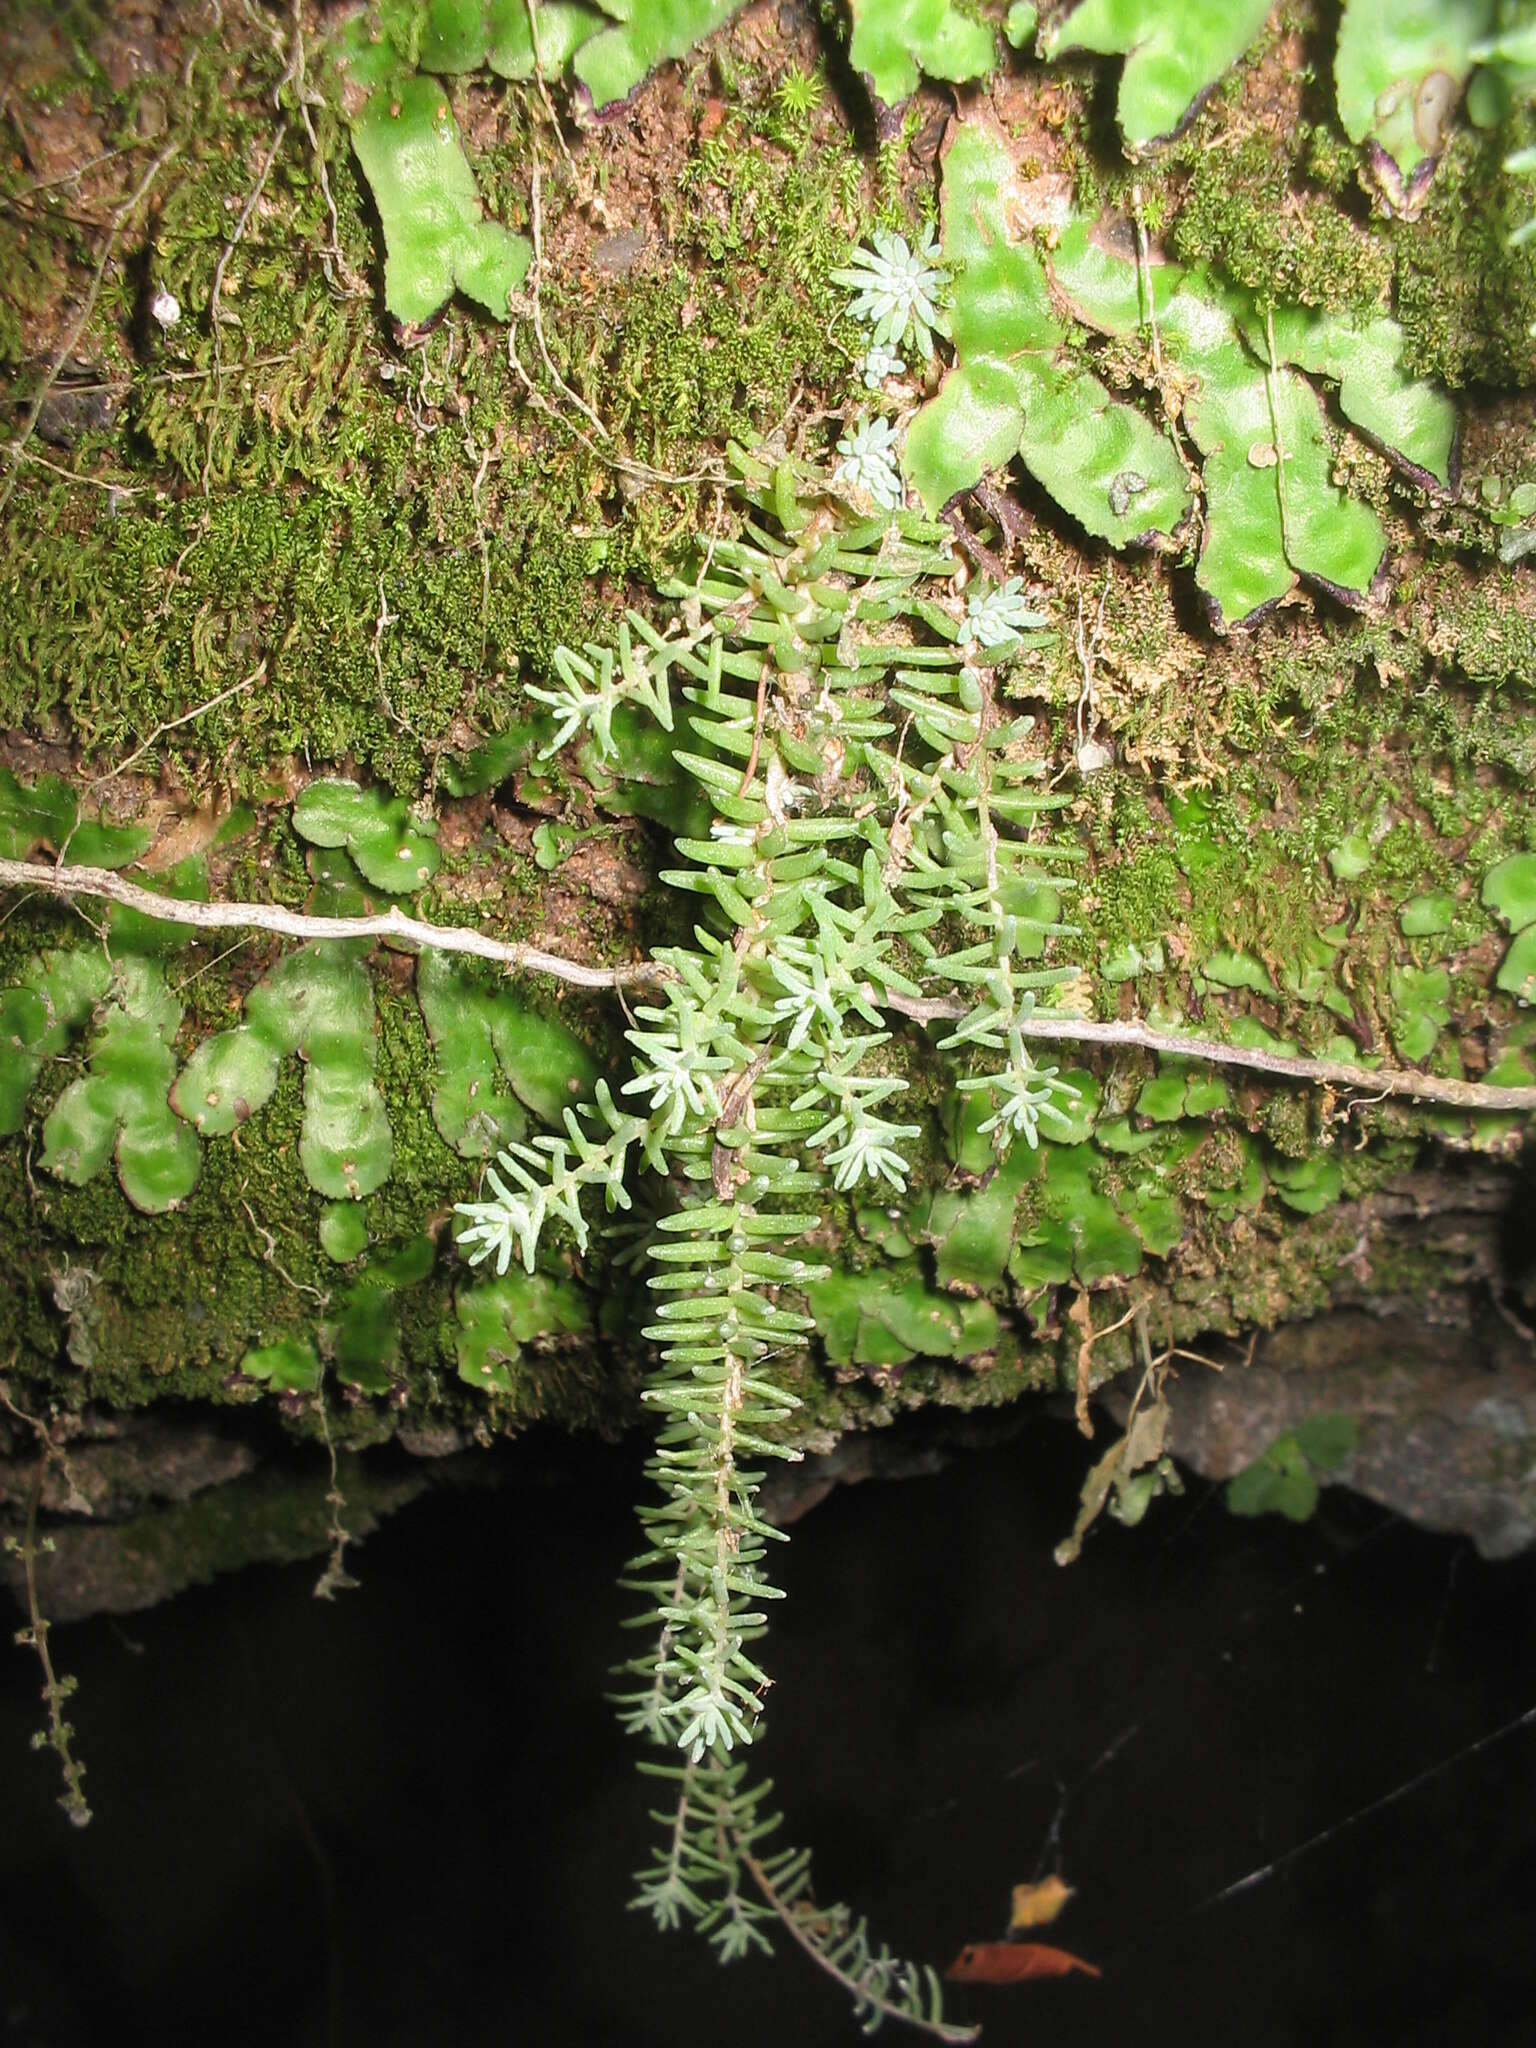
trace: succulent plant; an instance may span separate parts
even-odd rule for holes
[[[833,481],[872,500],[877,507],[892,511],[903,503],[903,488],[897,465],[898,435],[891,421],[879,417],[858,421],[836,443],[841,460],[833,471]]]
[[[832,280],[852,292],[851,315],[871,327],[873,345],[899,350],[908,342],[926,359],[932,353],[934,333],[943,330],[939,304],[945,281],[933,229],[928,226],[914,249],[901,234],[879,229],[872,235],[873,249],[857,248],[846,267],[832,273]]]

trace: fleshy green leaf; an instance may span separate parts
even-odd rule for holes
[[[1483,904],[1495,913],[1513,932],[1536,923],[1536,853],[1525,852],[1509,856],[1489,870],[1484,879],[1481,894]]]
[[[205,1136],[227,1135],[265,1104],[274,1089],[282,1059],[299,1053],[304,1059],[304,1109],[299,1158],[312,1187],[327,1197],[358,1199],[376,1189],[389,1175],[393,1148],[387,1117],[374,1077],[377,1054],[372,990],[367,971],[350,945],[321,944],[287,955],[247,997],[243,1024],[199,1044],[171,1092],[171,1107]]]
[[[511,1394],[515,1387],[512,1371],[525,1345],[546,1337],[583,1334],[591,1328],[591,1310],[587,1297],[575,1283],[541,1274],[530,1275],[515,1268],[505,1276],[459,1290],[456,1301],[458,1373],[461,1380],[484,1391]]]
[[[248,1351],[241,1361],[240,1370],[247,1378],[268,1382],[274,1392],[314,1392],[320,1384],[321,1368],[318,1357],[307,1339],[291,1336]]]
[[[1353,142],[1367,145],[1372,170],[1394,211],[1412,219],[1419,211],[1473,64],[1473,48],[1495,26],[1495,0],[1346,0],[1339,28],[1334,67],[1339,119]]]
[[[974,121],[955,132],[943,168],[943,249],[956,274],[950,325],[957,360],[936,397],[918,413],[907,433],[904,470],[932,513],[1016,452],[1086,529],[1119,545],[1176,529],[1190,509],[1187,483],[1173,447],[1140,413],[1118,401],[1065,350],[1069,330],[1052,301],[1044,267],[1031,246],[1009,241],[1008,198],[1015,174],[1010,152],[1001,137]]]
[[[17,984],[0,991],[0,1138],[23,1128],[27,1097],[44,1060],[60,1054],[106,993],[112,970],[102,951],[94,948],[63,948],[28,962]]]
[[[425,953],[418,962],[417,985],[425,1021],[437,1052],[439,1077],[432,1099],[432,1116],[443,1139],[464,1157],[485,1157],[526,1131],[525,1107],[548,1124],[560,1126],[564,1110],[589,1096],[597,1077],[597,1066],[586,1046],[561,1024],[522,1004],[510,992],[484,990],[466,969],[437,954]]]
[[[1455,408],[1440,387],[1408,375],[1403,366],[1405,336],[1397,322],[1382,316],[1360,325],[1345,314],[1280,307],[1271,316],[1277,359],[1338,384],[1340,410],[1371,442],[1423,487],[1440,497],[1452,489],[1457,423]],[[1245,326],[1252,346],[1261,356],[1267,353],[1263,324],[1254,319]]]
[[[1117,104],[1119,127],[1131,156],[1177,133],[1196,109],[1198,103],[1258,35],[1270,10],[1265,0],[1221,0],[1221,4],[1191,4],[1191,0],[1082,0],[1052,23],[1043,37],[1043,51],[1048,60],[1078,51],[1126,55]]]
[[[532,257],[532,243],[484,217],[474,179],[442,88],[430,77],[409,77],[375,91],[353,124],[353,143],[378,208],[386,243],[385,302],[389,312],[409,326],[423,325],[458,288],[501,320],[509,317],[509,297],[521,284]]]
[[[417,55],[421,69],[442,75],[457,75],[485,68],[504,78],[520,80],[535,76],[531,10],[527,0],[429,0]],[[580,4],[580,0],[538,0],[539,66],[547,79],[563,74],[576,50],[605,24],[607,15],[595,7]]]
[[[1516,935],[1500,967],[1495,984],[1501,990],[1514,996],[1522,1005],[1536,1001],[1536,925],[1529,925]]]
[[[955,4],[955,0],[849,0],[853,29],[849,53],[851,65],[868,80],[874,98],[890,107],[902,103],[916,91],[921,73],[954,84],[986,76],[997,60],[992,28]]]
[[[44,1123],[41,1166],[74,1186],[91,1180],[115,1153],[120,1181],[130,1201],[145,1213],[160,1214],[175,1208],[193,1191],[202,1159],[196,1136],[172,1114],[167,1097],[177,1068],[172,1047],[182,1008],[167,989],[158,964],[130,955],[116,964],[109,1005],[100,1012],[86,1075],[69,1084]]]
[[[435,842],[437,822],[413,820],[405,800],[337,778],[312,782],[294,802],[293,827],[308,841],[327,850],[345,848],[365,879],[388,894],[409,894],[423,887],[437,871],[440,857]]]
[[[703,37],[719,27],[736,11],[742,0],[637,0],[626,19],[606,26],[576,51],[572,69],[590,94],[595,108],[599,110],[625,98],[658,63],[682,57]]]

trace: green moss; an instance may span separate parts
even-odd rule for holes
[[[1268,131],[1251,133],[1220,149],[1190,147],[1182,153],[1189,175],[1173,228],[1173,247],[1181,262],[1213,265],[1266,303],[1294,302],[1305,306],[1368,312],[1378,309],[1392,280],[1391,254],[1380,241],[1365,234],[1334,200],[1297,177],[1297,160],[1308,158],[1312,132],[1304,122],[1294,130],[1287,149]]]
[[[1482,383],[1498,387],[1523,387],[1536,382],[1536,340],[1529,331],[1536,320],[1536,271],[1527,249],[1510,249],[1507,236],[1530,214],[1529,187],[1503,169],[1503,158],[1513,148],[1534,139],[1530,113],[1494,136],[1463,129],[1455,133],[1417,221],[1394,223],[1389,230],[1395,266],[1397,315],[1407,334],[1409,368],[1416,374],[1437,376],[1453,388]]]

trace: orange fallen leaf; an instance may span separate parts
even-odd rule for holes
[[[1000,1942],[967,1945],[945,1972],[946,1979],[957,1982],[1005,1985],[1079,1972],[1098,1978],[1101,1970],[1062,1949],[1035,1943]]]
[[[1013,1933],[1048,1924],[1056,1919],[1069,1900],[1075,1895],[1074,1890],[1058,1875],[1054,1874],[1038,1882],[1015,1885],[1012,1892],[1012,1908],[1009,1931]]]

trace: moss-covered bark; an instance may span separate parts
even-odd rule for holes
[[[814,35],[758,8],[559,165],[544,144],[540,356],[528,308],[506,329],[457,304],[430,332],[398,333],[381,312],[379,241],[337,104],[293,101],[293,45],[233,22],[200,42],[192,13],[145,51],[108,6],[78,41],[22,12],[6,30],[18,70],[0,179],[0,351],[23,407],[68,336],[115,216],[157,152],[176,146],[111,243],[98,297],[9,470],[0,567],[1,851],[65,852],[27,802],[49,774],[75,790],[81,820],[144,827],[143,870],[222,897],[346,908],[369,895],[367,879],[297,829],[292,799],[318,773],[405,797],[442,854],[423,911],[614,964],[685,929],[692,913],[657,882],[689,791],[655,735],[622,726],[619,777],[586,752],[539,758],[550,724],[526,693],[560,645],[610,639],[624,603],[661,616],[655,589],[695,541],[732,527],[720,458],[733,436],[823,456],[863,344],[829,275],[865,226],[932,211],[936,97],[873,155],[838,98],[785,92],[814,62]],[[1514,201],[1480,138],[1458,138],[1419,221],[1376,221],[1325,103],[1287,54],[1316,52],[1323,28],[1299,10],[1222,87],[1199,133],[1139,178],[1143,216],[1180,256],[1312,305],[1396,305],[1416,368],[1446,378],[1463,408],[1461,493],[1435,506],[1346,434],[1338,471],[1387,525],[1391,583],[1359,617],[1298,603],[1244,635],[1214,635],[1175,559],[1104,555],[1038,496],[982,541],[1037,587],[1059,635],[1009,680],[1038,718],[1084,864],[1065,960],[1099,1016],[1180,1014],[1268,1043],[1530,1081],[1530,1020],[1493,986],[1508,934],[1478,889],[1492,866],[1536,845],[1536,609],[1528,564],[1500,565],[1496,524],[1529,464],[1531,275],[1501,242]],[[408,955],[378,947],[367,959],[389,1172],[345,1226],[305,1165],[306,1048],[228,1136],[204,1136],[193,1191],[162,1214],[133,1207],[110,1165],[76,1185],[49,1168],[48,1119],[98,1048],[104,1024],[80,1014],[38,1058],[0,1152],[0,1360],[29,1399],[75,1405],[268,1399],[241,1363],[283,1337],[306,1344],[348,1392],[337,1433],[361,1443],[428,1416],[462,1428],[623,1427],[635,1413],[640,1288],[620,1229],[583,1258],[559,1246],[537,1283],[475,1281],[451,1243],[450,1206],[474,1193],[490,1141],[537,1129],[552,1107],[518,1086],[557,1021],[583,1042],[590,1071],[623,1073],[623,1017],[612,1000],[465,971],[464,996],[510,1002],[502,1038],[434,1047]],[[998,1170],[915,1031],[895,1048],[925,1132],[906,1197],[829,1203],[818,1359],[793,1369],[809,1439],[915,1401],[993,1402],[1076,1375],[1075,1291],[1104,1295],[1103,1324],[1136,1298],[1163,1342],[1306,1315],[1344,1293],[1419,1291],[1444,1276],[1420,1247],[1400,1265],[1376,1198],[1442,1146],[1505,1160],[1514,1202],[1516,1126],[1192,1076],[1133,1055],[1082,1072],[1082,1130]],[[0,924],[0,985],[38,1001],[53,948],[143,950],[174,1006],[174,1058],[231,1027],[283,949],[259,938],[175,947],[20,896]],[[1130,199],[1083,79],[1015,70],[991,88],[1031,178],[1075,179],[1084,208]],[[464,81],[451,93],[488,212],[527,230],[536,99],[523,88]],[[1094,1347],[1095,1379],[1130,1362],[1129,1332]],[[233,232],[276,138],[270,174],[237,242]],[[316,1427],[302,1393],[283,1404],[296,1430]]]

